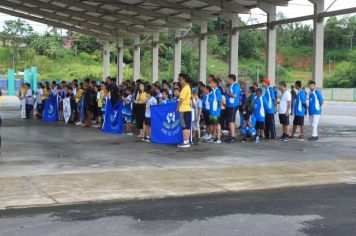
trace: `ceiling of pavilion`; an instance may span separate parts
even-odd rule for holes
[[[258,6],[258,3],[266,3],[274,5],[287,5],[289,0],[179,0],[0,0],[0,12],[60,28],[62,28],[94,36],[100,39],[105,39],[114,40],[120,37],[138,35],[171,29],[182,28],[187,26],[191,23],[195,23],[206,20],[214,20],[218,16],[230,18],[237,13],[249,13],[250,9]]]

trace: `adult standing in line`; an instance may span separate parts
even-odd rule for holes
[[[323,97],[320,91],[316,89],[316,85],[315,81],[311,81],[309,85],[310,85],[309,102],[309,113],[310,123],[312,126],[312,135],[313,136],[308,139],[310,141],[314,141],[318,140],[318,126],[321,114],[321,110],[323,103]]]
[[[275,112],[275,106],[276,100],[275,93],[273,87],[270,86],[270,80],[266,77],[263,81],[263,86],[265,90],[264,96],[267,102],[267,106],[265,120],[265,136],[266,140],[274,140],[276,139],[275,120],[275,116],[274,118]]]
[[[295,90],[295,86],[293,85],[292,84],[291,89],[292,100],[291,103],[291,115],[295,115],[294,106],[295,106],[296,98],[297,94]]]
[[[228,140],[226,141],[229,143],[235,143],[236,139],[235,140],[236,133],[235,135],[236,127],[235,123],[236,119],[236,115],[238,108],[239,104],[240,88],[239,84],[237,83],[237,79],[235,74],[231,74],[229,75],[228,76],[228,83],[229,87],[225,87],[226,103],[226,111],[227,123],[229,127],[230,136]]]
[[[288,133],[289,121],[289,117],[291,109],[291,103],[292,97],[290,91],[287,89],[286,84],[283,80],[279,84],[279,88],[282,94],[281,97],[278,108],[280,124],[282,125],[282,130],[283,134],[282,135],[278,140],[284,141],[288,141]]]
[[[190,138],[191,120],[191,110],[192,112],[191,103],[191,98],[192,96],[190,84],[190,79],[188,75],[186,74],[181,74],[183,73],[179,74],[179,79],[181,86],[182,89],[179,96],[178,110],[179,114],[180,121],[183,131],[183,141],[182,143],[178,145],[178,147],[183,148],[185,148],[190,147],[189,136]]]

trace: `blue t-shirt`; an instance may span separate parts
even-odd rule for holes
[[[150,97],[146,102],[146,104],[145,117],[149,118],[151,117],[150,108],[152,106],[157,105],[157,99],[154,97]]]
[[[126,115],[132,115],[132,101],[133,103],[132,95],[128,95],[124,100],[123,109],[122,108],[122,113]]]
[[[221,102],[222,98],[222,94],[220,89],[219,88],[215,88],[211,93],[209,97],[210,103],[210,116],[216,116],[220,117],[220,114],[221,110],[219,104]]]
[[[318,90],[314,90],[316,91],[310,92],[309,97],[309,115],[321,115],[321,105],[323,102],[323,98],[321,93]]]
[[[235,83],[229,86],[229,93],[231,93],[235,95],[236,96],[235,98],[231,97],[230,96],[226,94],[226,107],[229,108],[233,108],[238,106],[239,104],[240,92],[240,88],[239,84]]]
[[[267,88],[269,89],[265,89],[264,97],[266,100],[267,106],[266,113],[269,114],[274,114],[275,112],[275,108],[274,104],[276,99],[275,92],[272,87]]]
[[[171,103],[171,101],[167,99],[168,100],[162,99],[163,100],[159,103],[162,104],[167,104]]]
[[[258,122],[263,122],[265,121],[265,117],[267,105],[267,102],[264,96],[258,97],[256,96],[254,99],[254,113],[253,111],[254,116]]]
[[[239,100],[239,105],[241,105],[245,104],[246,100],[246,95],[245,90],[240,89]]]
[[[210,110],[210,105],[209,94],[207,95],[203,95],[202,98],[202,105],[203,107],[202,106],[203,111],[205,111],[209,112]]]
[[[306,94],[304,90],[299,90],[297,93],[296,99],[294,107],[294,111],[296,116],[304,116],[305,114],[306,96]]]
[[[172,102],[178,102],[179,100],[179,98],[177,97],[173,97],[172,100]]]

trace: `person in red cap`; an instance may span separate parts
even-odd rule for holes
[[[265,138],[269,140],[273,140],[276,139],[275,120],[274,116],[275,112],[275,106],[276,100],[275,93],[273,89],[270,85],[270,81],[266,76],[263,81],[263,87],[265,88],[264,97],[265,97],[267,102],[267,106],[265,120]]]

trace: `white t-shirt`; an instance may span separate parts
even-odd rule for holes
[[[283,93],[282,93],[280,101],[278,108],[279,115],[280,114],[286,114],[287,112],[287,108],[288,102],[291,102],[292,98],[291,94],[289,90],[287,90]],[[291,109],[289,109],[288,113],[290,114]]]
[[[26,93],[26,104],[31,105],[35,104],[34,103],[34,100],[32,90],[30,89],[28,89]]]
[[[42,88],[39,88],[37,91],[36,99],[36,103],[38,104],[42,104],[42,97],[44,92]]]

